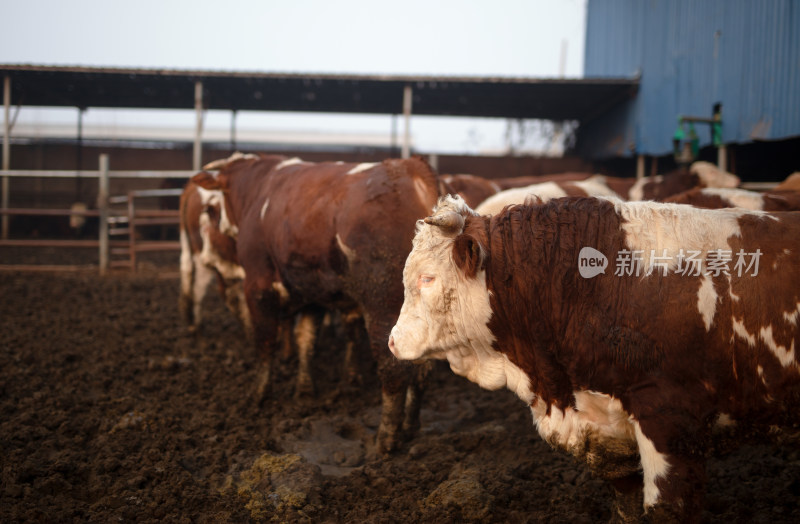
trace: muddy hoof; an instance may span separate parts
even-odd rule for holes
[[[387,433],[383,433],[379,431],[376,435],[375,442],[375,450],[378,455],[386,455],[398,450],[401,444],[401,440],[398,433],[389,434]]]

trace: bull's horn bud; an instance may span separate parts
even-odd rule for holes
[[[439,213],[424,219],[425,223],[439,227],[448,232],[457,231],[459,232],[463,229],[465,220],[463,216],[453,211],[447,211],[449,212]]]

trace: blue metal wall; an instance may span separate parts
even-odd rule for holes
[[[588,0],[584,74],[585,78],[641,75],[637,98],[593,122],[587,123],[580,131],[581,151],[593,158],[637,154],[661,155],[670,153],[678,115],[711,117],[713,103],[722,102],[723,142],[743,143],[758,139],[774,140],[800,135],[800,0]],[[709,125],[696,125],[702,146],[711,143]]]

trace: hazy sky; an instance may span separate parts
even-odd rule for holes
[[[229,0],[222,2],[178,0],[139,0],[127,2],[109,0],[1,0],[4,23],[0,36],[0,63],[282,72],[543,77],[559,77],[563,45],[567,53],[563,73],[568,77],[582,76],[586,0],[408,0],[394,3],[377,0]],[[495,147],[506,124],[500,120],[414,117],[410,128],[417,148],[451,150]],[[239,114],[236,125],[243,129],[256,127],[267,130],[296,129],[325,132],[337,127],[367,133],[388,133],[391,118],[381,116],[345,117],[273,113]],[[91,109],[84,114],[84,124],[118,125],[146,123],[154,118],[152,114]],[[75,121],[75,111],[47,112],[23,110],[18,119],[19,124],[58,120]],[[208,113],[205,127],[229,126],[230,116]],[[179,127],[186,123],[188,137],[193,131],[194,115],[189,112],[177,118]]]

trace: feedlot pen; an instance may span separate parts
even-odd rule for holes
[[[25,270],[73,270],[96,269],[102,274],[111,269],[124,268],[137,271],[137,255],[144,253],[175,252],[180,249],[179,241],[165,237],[164,227],[179,226],[178,198],[182,192],[181,188],[128,189],[122,195],[109,195],[110,179],[125,179],[177,181],[181,184],[195,173],[194,171],[109,171],[108,166],[108,155],[100,155],[98,171],[32,170],[10,170],[1,172],[3,177],[52,179],[56,178],[97,179],[97,199],[94,205],[74,205],[70,208],[12,207],[8,205],[9,197],[4,195],[4,205],[0,209],[2,223],[1,248],[53,249],[52,264],[30,263],[10,264],[0,249],[0,269]],[[72,231],[71,238],[33,238],[15,231],[10,225],[10,217],[68,217]],[[65,250],[74,251],[96,249],[96,265],[85,255],[77,258],[66,254]],[[152,230],[152,226],[163,226],[156,238],[141,234],[146,230]],[[74,232],[95,231],[94,237]],[[92,222],[92,227],[86,227],[86,222]],[[79,260],[79,264],[64,263]]]

